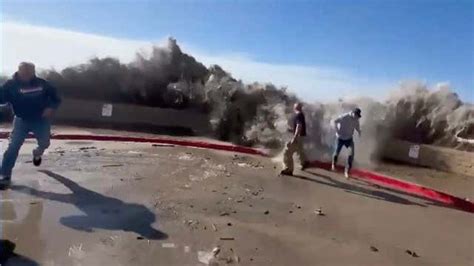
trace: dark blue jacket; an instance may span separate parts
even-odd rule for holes
[[[25,83],[21,81],[17,78],[17,74],[15,74],[12,79],[8,80],[0,89],[0,104],[10,103],[13,109],[14,115],[26,120],[36,120],[41,119],[43,112],[46,108],[51,108],[56,109],[60,106],[61,100],[56,89],[43,79],[35,77],[29,82]]]

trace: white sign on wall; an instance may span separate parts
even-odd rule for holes
[[[418,159],[419,155],[420,146],[418,145],[411,145],[409,150],[409,154],[408,154],[410,158]]]
[[[111,117],[112,115],[113,109],[113,105],[111,104],[103,104],[102,111],[102,116],[107,117]]]

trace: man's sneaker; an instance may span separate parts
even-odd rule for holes
[[[336,171],[336,168],[334,163],[332,163],[331,167],[331,171]]]
[[[291,170],[287,169],[285,169],[281,171],[280,174],[281,175],[293,176],[291,175],[293,174]]]
[[[350,178],[349,169],[346,168],[344,171],[344,174],[345,178],[349,179]]]
[[[41,165],[42,161],[42,157],[40,156],[34,156],[33,159],[33,164],[38,167],[39,166]]]

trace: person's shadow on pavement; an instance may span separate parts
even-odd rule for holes
[[[17,254],[14,251],[16,247],[16,244],[8,240],[0,239],[0,265],[10,266],[8,265],[17,266],[39,266],[40,264],[27,257]]]
[[[11,187],[14,190],[46,199],[75,205],[75,206],[85,214],[63,217],[60,218],[61,224],[74,229],[84,231],[91,232],[95,229],[118,230],[133,232],[137,233],[143,238],[156,240],[168,238],[166,234],[153,228],[152,225],[156,219],[154,214],[146,207],[142,205],[133,203],[127,203],[115,198],[109,197],[90,190],[81,186],[69,179],[53,172],[45,170],[41,172],[53,178],[67,187],[73,193],[67,194],[41,191],[36,189],[20,185],[15,185]]]

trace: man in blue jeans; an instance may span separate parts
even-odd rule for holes
[[[61,100],[57,93],[56,89],[43,79],[36,77],[34,64],[25,62],[19,65],[18,71],[14,74],[13,78],[7,81],[0,89],[0,104],[8,103],[12,106],[15,116],[13,124],[13,130],[11,134],[8,147],[4,154],[0,171],[1,178],[0,185],[7,187],[10,183],[12,171],[18,156],[19,151],[29,133],[32,132],[37,139],[38,145],[33,151],[33,162],[35,166],[40,166],[42,159],[41,157],[50,144],[50,120],[55,111],[59,107]]]
[[[336,129],[336,140],[332,163],[332,170],[335,171],[335,166],[337,162],[338,156],[341,150],[344,146],[350,149],[350,154],[348,157],[347,162],[344,173],[345,177],[349,179],[349,174],[352,167],[353,160],[355,155],[355,147],[353,139],[353,134],[355,129],[361,137],[361,133],[359,120],[361,117],[361,109],[356,108],[351,112],[347,113],[340,116],[334,120],[334,124]]]

